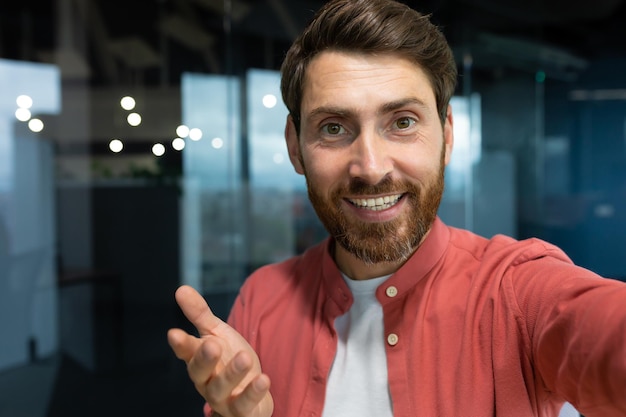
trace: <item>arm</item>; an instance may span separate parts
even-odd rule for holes
[[[531,339],[531,353],[536,371],[548,391],[566,399],[585,415],[609,417],[626,415],[626,294],[626,285],[622,282],[600,277],[585,269],[551,260],[545,260],[539,269],[529,272],[536,277],[527,276],[516,282],[518,299],[524,311]]]
[[[273,400],[269,391],[270,382],[268,376],[262,373],[258,356],[243,337],[232,328],[214,315],[201,295],[189,286],[181,286],[176,293],[176,300],[185,315],[201,334],[199,338],[188,334],[180,329],[171,329],[168,333],[168,342],[178,358],[185,361],[189,375],[199,393],[203,396],[214,415],[225,417],[270,417],[273,411]]]

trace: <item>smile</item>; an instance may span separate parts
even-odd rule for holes
[[[385,210],[395,205],[399,201],[402,196],[402,194],[388,196],[375,198],[361,199],[348,199],[348,201],[357,207],[368,210],[377,211]]]

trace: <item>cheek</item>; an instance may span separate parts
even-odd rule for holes
[[[396,170],[402,172],[403,174],[420,182],[429,181],[433,176],[438,175],[442,164],[445,164],[445,146],[440,142],[430,144],[424,147],[410,149],[406,149],[402,152],[396,154],[395,164]]]
[[[305,173],[307,180],[317,191],[317,192],[325,195],[332,192],[333,184],[337,182],[338,173],[335,173],[335,168],[332,163],[313,163],[305,161]]]
[[[332,153],[307,150],[303,156],[303,162],[305,173],[309,181],[328,187],[335,183],[345,181],[344,174],[346,171],[346,167],[345,162]]]
[[[423,158],[409,158],[405,157],[396,161],[396,171],[400,173],[404,176],[417,182],[422,183],[427,182],[428,178],[433,177],[431,176],[439,171],[439,158],[434,160]]]

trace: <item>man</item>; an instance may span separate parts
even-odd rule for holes
[[[310,201],[332,237],[298,257],[259,269],[244,283],[226,324],[214,316],[199,293],[184,285],[176,292],[176,301],[200,333],[200,339],[174,328],[167,334],[175,354],[186,362],[191,380],[206,400],[206,415],[261,417],[330,416],[556,416],[564,401],[569,401],[588,417],[626,415],[626,286],[573,265],[559,249],[539,240],[518,241],[501,235],[488,239],[444,225],[436,215],[443,190],[443,175],[453,147],[453,117],[449,102],[455,88],[456,64],[443,35],[424,16],[392,0],[332,0],[321,9],[287,53],[282,69],[282,93],[289,112],[285,133],[290,158],[295,170],[306,178]]]

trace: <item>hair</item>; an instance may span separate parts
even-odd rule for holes
[[[300,113],[303,91],[303,85],[308,65],[317,54],[329,50],[370,54],[395,54],[408,59],[420,67],[428,77],[434,92],[438,113],[443,124],[446,118],[448,105],[456,86],[457,78],[457,69],[453,54],[442,32],[429,20],[430,16],[422,14],[401,3],[391,0],[331,0],[321,8],[294,42],[288,51],[281,67],[281,89],[283,100],[294,122],[296,131],[300,132]]]

